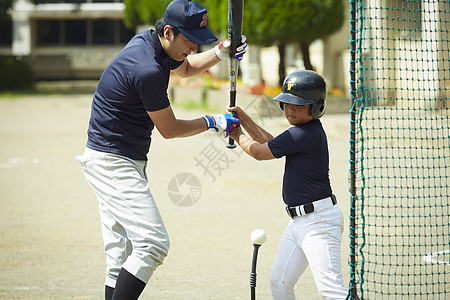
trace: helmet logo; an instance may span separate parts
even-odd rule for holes
[[[293,87],[295,83],[295,79],[291,79],[288,83],[287,81],[287,91],[290,91],[292,87]]]

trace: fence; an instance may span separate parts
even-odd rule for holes
[[[448,0],[379,0],[351,1],[351,76],[352,98],[350,144],[350,191],[351,195],[350,232],[350,299],[423,299],[427,298],[444,299],[450,295],[450,207],[448,198],[450,169],[450,137],[448,100],[450,95],[450,53],[449,49],[450,5]]]

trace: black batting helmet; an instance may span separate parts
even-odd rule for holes
[[[323,78],[315,72],[307,70],[302,70],[300,71],[296,71],[288,75],[283,82],[282,93],[275,97],[274,100],[280,101],[280,105],[281,109],[284,109],[284,103],[287,103],[297,105],[305,105],[312,104],[311,113],[313,119],[318,119],[325,113],[326,105],[326,84]]]

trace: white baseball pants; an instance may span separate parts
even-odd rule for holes
[[[273,300],[290,300],[295,299],[294,286],[309,264],[318,290],[321,296],[325,299],[346,299],[348,292],[343,283],[341,265],[341,252],[340,247],[342,238],[343,222],[343,215],[337,204],[312,213],[296,217],[290,221],[281,239],[272,270],[270,276],[270,284]]]
[[[148,283],[153,272],[163,261],[168,252],[169,246],[169,237],[156,204],[150,191],[145,170],[147,161],[136,161],[123,156],[101,152],[86,148],[83,156],[77,156],[77,160],[81,163],[83,172],[89,184],[98,198],[107,267],[105,285],[114,287],[119,273],[122,267],[141,281]]]

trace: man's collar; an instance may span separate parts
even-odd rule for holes
[[[161,44],[161,42],[157,33],[154,29],[151,29],[150,31],[154,41],[156,48],[157,52],[162,54],[168,57],[167,53],[164,50]]]

